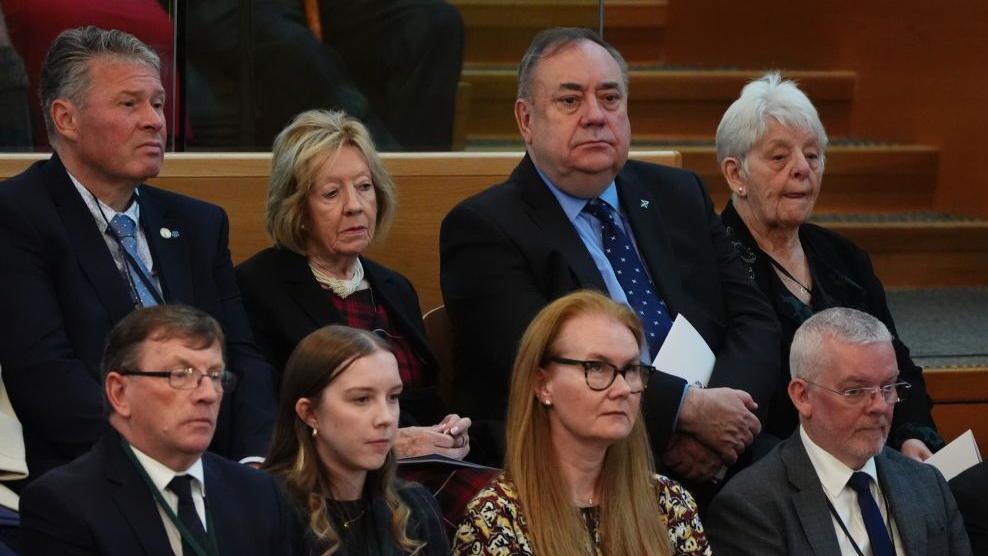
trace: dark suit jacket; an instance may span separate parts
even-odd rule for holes
[[[28,463],[32,479],[51,468],[68,462],[91,448],[107,427],[102,402],[101,356],[109,330],[134,308],[126,281],[118,269],[90,213],[56,154],[50,160],[36,163],[25,172],[0,185],[0,317],[0,363],[12,405],[23,425]],[[228,220],[219,207],[142,184],[138,189],[142,223],[167,302],[197,306],[220,321],[227,338],[226,355],[228,367],[242,377],[238,388],[224,401],[213,449],[233,458],[264,454],[273,421],[272,370],[254,346],[235,281],[228,246]],[[178,230],[180,237],[162,238],[160,229]]]
[[[827,504],[827,498],[797,431],[760,460],[731,479],[717,495],[703,521],[715,555],[721,556],[744,555],[760,556],[783,555],[805,555],[828,556],[840,554],[837,534]],[[945,479],[934,467],[914,461],[887,447],[875,460],[883,494],[887,499],[906,554],[962,556],[972,554],[963,523]]]
[[[988,554],[988,462],[981,462],[953,478],[949,483],[951,489],[955,497],[975,554]]]
[[[497,185],[460,203],[444,219],[440,233],[441,283],[445,303],[453,327],[457,401],[480,418],[503,420],[512,365],[518,342],[528,324],[540,309],[553,300],[581,287],[607,292],[603,280],[580,237],[526,155],[505,184]],[[710,387],[727,386],[748,391],[760,405],[769,399],[778,371],[778,326],[770,307],[744,273],[737,255],[720,223],[703,183],[691,172],[629,160],[616,178],[619,200],[656,287],[671,312],[685,314],[717,356]],[[656,453],[662,453],[669,439],[683,392],[683,380],[659,373],[644,394],[645,417]]]
[[[899,338],[886,299],[885,291],[873,268],[868,254],[840,235],[811,223],[806,223],[799,227],[799,237],[813,276],[813,311],[818,312],[831,307],[850,307],[869,313],[883,322],[894,336],[893,343],[901,379],[912,385],[907,398],[896,405],[889,442],[896,449],[908,438],[917,438],[924,441],[935,451],[944,445],[931,418],[932,401],[926,390],[921,368],[912,361],[909,350]],[[761,251],[730,201],[721,215],[724,225],[735,242],[754,281],[775,309],[782,329],[781,360],[782,371],[777,378],[776,392],[769,409],[769,418],[763,431],[782,439],[787,438],[798,425],[798,416],[787,393],[790,380],[789,353],[794,333],[803,321],[779,295],[785,288],[772,267],[767,255]]]
[[[29,485],[24,491],[20,504],[22,522],[20,536],[24,556],[75,555],[129,556],[146,555],[173,556],[157,505],[149,488],[123,450],[119,434],[111,430],[88,453],[71,463],[54,470]],[[270,475],[207,453],[203,457],[205,499],[215,530],[220,553],[282,556],[292,553],[291,515],[275,481]]]
[[[277,369],[278,383],[288,358],[299,342],[316,329],[333,324],[346,324],[344,317],[335,307],[329,298],[330,294],[321,288],[313,276],[305,257],[282,248],[273,247],[261,251],[236,267],[236,273],[243,295],[244,303],[258,346]],[[375,300],[386,308],[395,328],[408,339],[424,368],[426,381],[434,386],[420,389],[405,388],[401,400],[403,425],[434,425],[444,416],[442,404],[437,394],[438,362],[427,341],[417,295],[411,283],[402,275],[363,257],[361,261]]]

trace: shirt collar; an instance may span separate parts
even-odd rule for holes
[[[199,486],[205,497],[203,464],[201,457],[194,462],[189,468],[183,471],[177,472],[171,469],[162,463],[145,454],[132,445],[131,448],[140,463],[147,473],[152,482],[159,491],[165,492],[168,485],[175,476],[182,475],[188,475],[195,479]]]
[[[557,200],[570,222],[574,223],[576,219],[582,212],[589,199],[573,196],[561,190],[536,166],[535,169],[547,187]],[[612,181],[604,191],[597,197],[608,203],[615,211],[620,212],[618,201],[618,196],[615,181]]]
[[[140,223],[140,205],[136,201],[139,195],[139,189],[135,188],[132,200],[128,208],[124,212],[119,213],[99,199],[92,193],[74,176],[66,170],[66,172],[78,192],[96,220],[101,230],[105,230],[108,220],[110,220],[118,214],[124,214],[130,217],[136,223]]]
[[[861,469],[854,470],[847,466],[837,458],[815,443],[800,424],[799,433],[807,454],[827,495],[831,499],[835,499],[846,486],[852,474],[857,471],[867,473],[877,485],[877,468],[873,457],[868,459]]]

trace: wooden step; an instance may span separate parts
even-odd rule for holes
[[[749,81],[764,74],[762,70],[674,70],[631,68],[629,111],[634,133],[662,139],[711,139],[725,110],[738,96],[742,87]],[[489,139],[518,134],[513,109],[517,86],[515,66],[498,68],[471,66],[464,69],[462,79],[470,84],[471,98],[467,128],[467,139]],[[847,136],[850,128],[850,114],[856,77],[853,71],[794,71],[786,73],[786,77],[798,80],[801,87],[814,102],[830,135],[834,137]]]
[[[966,221],[890,222],[827,222],[826,227],[846,236],[869,253],[878,275],[886,287],[937,287],[988,286],[988,221]]]
[[[982,452],[988,451],[988,367],[980,367],[941,369],[925,369],[924,374],[928,392],[934,401],[933,416],[940,433],[948,442],[969,429],[973,430]]]
[[[463,16],[466,29],[465,62],[470,63],[517,63],[535,35],[545,28],[556,26],[574,26],[599,29],[598,0],[451,0]],[[661,61],[662,34],[666,23],[667,0],[608,0],[605,9],[605,36],[630,62],[657,63]]]

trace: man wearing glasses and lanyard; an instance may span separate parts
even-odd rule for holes
[[[236,376],[225,368],[223,354],[224,335],[216,320],[199,310],[181,305],[165,305],[137,310],[123,319],[110,333],[104,357],[104,396],[112,429],[89,452],[73,462],[52,471],[27,486],[21,498],[21,549],[25,555],[70,554],[132,555],[159,554],[214,556],[221,554],[291,555],[291,517],[272,476],[206,452],[212,439],[222,394],[236,388]]]
[[[894,405],[908,394],[909,383],[900,381],[891,333],[879,319],[851,308],[830,308],[806,320],[795,333],[790,354],[792,379],[787,390],[799,414],[800,426],[792,436],[729,482],[715,499],[704,521],[715,555],[758,555],[819,554],[851,556],[884,556],[920,554],[970,555],[971,550],[960,513],[944,478],[936,468],[911,459],[886,446]]]

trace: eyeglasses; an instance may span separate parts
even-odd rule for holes
[[[621,369],[609,362],[594,360],[577,360],[554,356],[548,360],[559,364],[581,366],[584,370],[586,383],[591,390],[602,391],[610,387],[620,373],[633,393],[638,393],[644,390],[651,374],[655,369],[649,365],[639,364],[630,364]]]
[[[129,376],[142,376],[168,378],[169,385],[173,388],[181,390],[193,390],[197,388],[204,377],[208,377],[214,389],[219,393],[230,392],[234,390],[238,382],[238,376],[227,370],[217,370],[203,372],[193,368],[183,368],[166,371],[142,371],[130,369],[120,369],[119,374]]]
[[[911,384],[904,382],[899,382],[887,385],[868,387],[858,387],[841,390],[835,390],[815,382],[804,379],[801,379],[805,382],[842,396],[850,403],[856,405],[863,405],[870,404],[879,393],[886,404],[893,405],[907,399]]]

